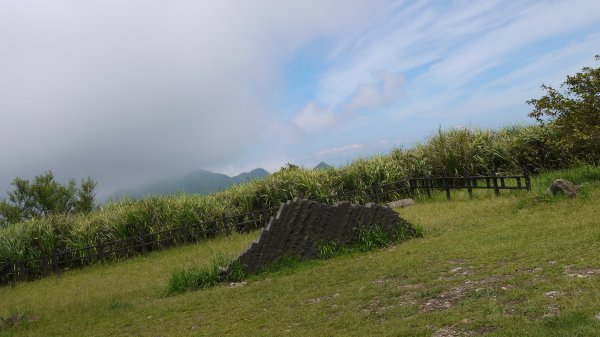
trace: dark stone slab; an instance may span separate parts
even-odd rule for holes
[[[358,241],[357,230],[362,227],[379,226],[391,240],[396,240],[400,229],[410,236],[416,235],[416,231],[410,223],[400,217],[398,213],[387,207],[375,204],[368,204],[364,206],[356,205],[346,202],[341,202],[334,205],[328,205],[304,199],[296,199],[282,204],[276,216],[271,218],[267,227],[261,231],[258,239],[252,243],[237,259],[246,272],[255,273],[287,256],[292,256],[305,260],[318,258],[318,244],[333,242],[340,246],[353,244]]]

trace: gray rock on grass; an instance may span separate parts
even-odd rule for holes
[[[546,193],[556,195],[559,193],[563,193],[569,197],[572,198],[576,197],[578,190],[578,186],[571,182],[567,180],[561,179],[557,179],[547,188]]]

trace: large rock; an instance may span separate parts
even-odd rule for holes
[[[555,195],[559,193],[563,193],[568,196],[572,198],[576,197],[578,188],[575,184],[567,180],[561,179],[557,179],[547,188],[546,192],[549,194]]]
[[[399,232],[403,231],[405,235],[416,236],[417,232],[410,224],[390,208],[375,204],[368,204],[364,206],[355,205],[348,202],[338,203],[332,206],[312,201],[299,199],[282,204],[276,216],[272,217],[266,229],[261,230],[258,240],[251,243],[247,249],[236,259],[247,273],[255,273],[287,256],[293,256],[304,260],[317,258],[319,244],[334,242],[339,246],[348,245],[358,241],[358,228],[377,225],[392,240],[397,239]]]

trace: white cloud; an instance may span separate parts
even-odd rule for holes
[[[0,116],[0,143],[11,145],[0,148],[0,193],[8,189],[8,182],[15,176],[28,177],[50,169],[62,177],[78,177],[90,175],[100,182],[98,188],[103,192],[142,180],[189,171],[196,168],[224,166],[269,141],[263,133],[272,86],[277,80],[282,62],[298,48],[317,37],[332,36],[352,30],[379,9],[379,2],[330,0],[307,2],[270,0],[248,1],[227,0],[214,2],[204,1],[89,0],[85,2],[26,0],[22,1],[0,1]]]
[[[354,152],[361,150],[365,148],[365,144],[351,144],[347,145],[343,145],[345,146],[331,148],[319,151],[314,155],[319,158],[324,157],[333,157],[345,155],[349,153]]]
[[[371,84],[364,84],[359,86],[349,99],[348,103],[344,104],[342,110],[350,112],[378,108],[397,101],[402,95],[401,88],[404,82],[404,77],[401,75],[388,72],[382,72],[375,76],[379,81]]]
[[[333,107],[319,104],[315,102],[310,102],[301,110],[294,115],[292,119],[292,123],[304,131],[311,132],[319,131],[350,122],[357,112],[368,111],[384,107],[397,101],[403,95],[402,86],[405,78],[401,75],[387,72],[380,72],[372,77],[371,83],[358,85],[353,94],[349,97],[347,102],[344,102],[334,109]]]
[[[100,181],[99,189],[109,190],[140,179],[204,168],[235,170],[247,166],[241,162],[266,163],[270,169],[282,164],[279,158],[364,152],[372,148],[354,142],[369,143],[373,138],[396,137],[403,132],[416,133],[414,124],[398,122],[415,115],[431,118],[421,127],[429,132],[440,118],[464,117],[510,109],[539,90],[540,83],[552,84],[591,62],[600,42],[598,33],[600,2],[596,1],[417,1],[295,1],[261,0],[250,2],[227,0],[217,2],[178,0],[169,2],[137,0],[44,1],[40,0],[0,1],[0,142],[7,145],[0,148],[0,193],[14,176],[30,176],[51,169],[60,176],[92,176]],[[335,45],[323,66],[328,66],[319,77],[316,96],[292,117],[274,114],[272,95],[280,83],[281,65],[301,47],[321,37]],[[308,137],[313,134],[327,130],[327,137]],[[268,159],[256,161],[256,152]]]
[[[390,11],[356,35],[347,37],[332,54],[330,62],[335,65],[321,77],[317,101],[332,107],[347,101],[355,93],[357,83],[369,83],[373,73],[385,71],[403,74],[419,69],[414,78],[409,78],[406,89],[409,98],[422,99],[446,91],[450,92],[469,84],[486,71],[496,66],[507,65],[519,60],[524,49],[551,39],[558,39],[600,22],[600,2],[582,0],[568,1],[548,1],[493,1],[467,2],[461,1],[443,2],[421,2],[410,4],[403,3],[394,10]]]
[[[593,55],[598,54],[600,19],[600,2],[577,1],[522,1],[508,2],[499,0],[475,2],[454,1],[448,2],[423,1],[410,3],[403,2],[391,7],[356,34],[341,40],[330,54],[327,62],[333,65],[320,76],[318,90],[314,102],[336,114],[338,128],[330,131],[338,142],[353,142],[360,133],[361,141],[368,145],[374,137],[399,137],[412,140],[421,139],[439,125],[467,125],[495,127],[512,123],[528,121],[525,101],[540,94],[539,86],[543,83],[556,85],[582,67],[594,64]],[[383,79],[372,74],[396,74],[398,81],[388,81],[387,89]],[[362,110],[369,113],[355,114],[350,112]],[[360,151],[365,153],[372,148],[368,146]],[[318,155],[329,154],[328,150],[322,150]],[[404,83],[399,80],[404,74]]]
[[[585,27],[591,24],[600,22],[600,18],[597,14],[600,10],[600,2],[578,1],[566,1],[562,2],[534,3],[517,11],[510,21],[480,36],[441,61],[433,65],[430,72],[420,79],[418,84],[426,88],[431,82],[444,84],[445,90],[453,90],[469,83],[484,72],[497,66],[506,64],[521,53],[523,49],[551,38],[560,38],[564,35]]]
[[[327,128],[333,126],[336,122],[336,117],[333,111],[327,108],[323,107],[311,102],[295,115],[293,119],[294,124],[303,130],[308,131],[319,131]]]

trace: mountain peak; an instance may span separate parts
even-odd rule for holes
[[[314,167],[314,170],[328,169],[333,167],[332,166],[327,164],[328,163],[322,162],[319,163],[319,164]]]

